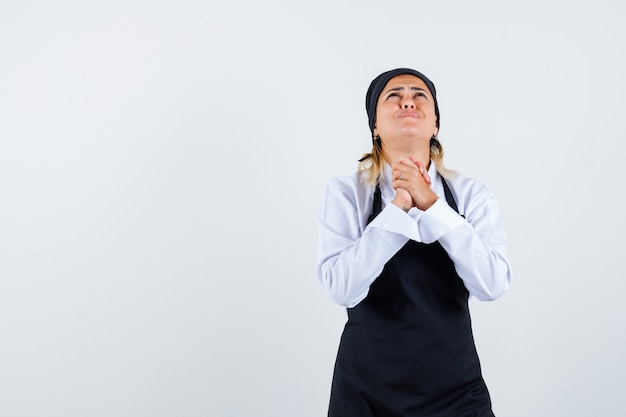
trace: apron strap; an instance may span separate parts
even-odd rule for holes
[[[443,177],[442,181],[446,200],[448,204],[453,210],[459,214],[460,214],[455,200],[447,183]],[[460,216],[464,217],[463,215]]]
[[[369,224],[382,210],[382,199],[381,194],[380,185],[377,183],[373,199],[373,205],[371,214],[368,219],[367,224]]]

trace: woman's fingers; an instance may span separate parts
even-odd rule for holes
[[[413,178],[418,176],[418,174],[423,178],[427,185],[431,186],[431,180],[429,176],[428,171],[424,165],[419,161],[410,156],[407,158],[402,158],[393,165],[392,180],[404,180],[409,181]]]
[[[410,157],[403,157],[392,166],[392,185],[395,190],[403,189],[409,192],[412,198],[414,205],[421,210],[425,210],[432,206],[438,197],[431,188],[431,181],[426,168],[422,163],[415,159]]]
[[[428,174],[428,170],[426,168],[420,161],[409,156],[409,158],[418,168],[420,173],[426,182],[430,187],[431,184],[431,180]]]

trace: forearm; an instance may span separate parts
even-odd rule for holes
[[[438,241],[446,251],[454,263],[457,272],[463,281],[470,294],[483,301],[495,300],[508,290],[511,280],[511,271],[506,255],[507,243],[494,199],[489,199],[480,206],[480,210],[468,214],[468,220],[464,219],[441,201],[441,200],[422,216],[420,230],[426,241],[433,239]]]
[[[467,224],[456,228],[445,235],[439,241],[453,261],[458,274],[463,280],[471,295],[482,301],[489,301],[497,299],[509,289],[511,280],[511,273],[509,264],[506,258],[506,244],[501,245],[487,244],[472,230],[471,225]]]
[[[366,297],[370,286],[382,271],[385,265],[406,243],[410,239],[406,234],[406,230],[417,231],[415,222],[398,207],[389,205],[365,229],[360,237],[350,232],[350,229],[336,222],[329,223],[319,218],[320,232],[317,273],[318,278],[322,286],[331,299],[338,304],[348,307],[353,307]]]

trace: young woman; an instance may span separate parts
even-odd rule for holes
[[[489,394],[483,379],[472,333],[468,300],[471,295],[481,300],[495,300],[509,288],[512,273],[506,257],[506,240],[497,204],[491,191],[479,182],[447,170],[443,163],[443,150],[437,138],[440,119],[435,87],[427,77],[414,69],[400,68],[383,73],[373,80],[366,94],[366,106],[373,143],[372,151],[362,158],[357,172],[350,176],[335,177],[328,184],[318,217],[320,235],[317,273],[320,283],[333,301],[347,308],[348,320],[342,335],[335,365],[328,416],[334,417],[384,417],[427,416],[432,417],[493,416]]]

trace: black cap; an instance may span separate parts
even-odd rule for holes
[[[368,115],[370,131],[374,132],[376,112],[378,99],[383,89],[389,81],[391,79],[397,76],[406,74],[413,75],[421,79],[427,86],[434,100],[434,105],[435,113],[437,118],[436,123],[437,128],[439,128],[440,117],[436,94],[436,90],[434,84],[423,74],[415,70],[408,68],[398,68],[383,73],[376,77],[371,83],[367,91],[366,98],[366,110]]]

